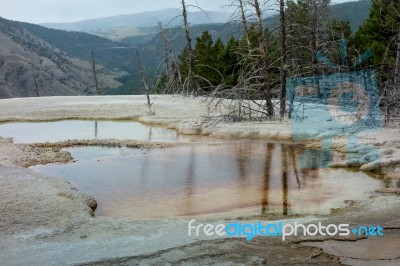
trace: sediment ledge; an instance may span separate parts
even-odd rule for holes
[[[80,140],[76,139],[74,140],[70,140],[57,142],[53,142],[37,143],[31,144],[31,146],[41,148],[57,148],[57,149],[73,147],[95,146],[106,147],[121,147],[141,149],[164,148],[172,147],[174,145],[170,143],[152,142],[144,141],[128,140],[106,139],[98,139]]]

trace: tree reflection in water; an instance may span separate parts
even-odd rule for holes
[[[99,203],[98,214],[119,218],[135,219],[173,217],[194,217],[213,214],[254,215],[288,215],[305,213],[316,214],[325,214],[346,200],[360,198],[365,191],[379,187],[380,182],[360,173],[354,174],[342,169],[330,169],[325,167],[332,156],[329,152],[318,150],[305,150],[301,145],[292,143],[275,143],[258,140],[230,140],[222,142],[190,143],[165,149],[133,150],[123,156],[118,148],[109,149],[97,147],[68,149],[77,162],[71,164],[38,166],[34,169],[50,174],[64,177],[80,190],[96,197]],[[147,140],[152,141],[155,132],[148,130]]]
[[[269,207],[269,203],[268,201],[269,197],[268,192],[269,194],[270,185],[271,171],[272,157],[272,153],[276,145],[272,143],[268,143],[265,155],[265,159],[264,176],[263,181],[264,179],[263,190],[262,207],[261,214],[264,215],[267,213]]]

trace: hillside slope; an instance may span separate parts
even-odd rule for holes
[[[84,95],[93,93],[93,83],[92,72],[90,62],[70,56],[66,53],[55,47],[22,26],[18,23],[0,18],[0,98],[39,96],[62,95]],[[98,67],[98,78],[103,89],[108,89],[115,88],[121,85],[116,78],[123,74],[119,71],[110,71],[99,65]]]

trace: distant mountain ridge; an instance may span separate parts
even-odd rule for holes
[[[120,15],[80,21],[68,23],[44,23],[39,25],[50,28],[74,31],[81,31],[91,33],[106,33],[110,31],[129,29],[129,33],[133,35],[140,35],[144,30],[144,33],[148,33],[148,29],[142,29],[145,28],[149,28],[156,27],[160,21],[163,24],[172,27],[178,26],[182,21],[178,18],[181,14],[181,10],[174,8],[130,14]],[[225,23],[229,21],[231,14],[226,12],[208,11],[204,12],[200,10],[195,12],[189,12],[189,20],[192,25],[201,24]]]
[[[173,28],[181,25],[181,10],[177,8],[168,9],[107,17],[79,21],[68,23],[44,23],[40,25],[53,29],[58,29],[70,31],[77,31],[89,33],[115,41],[120,41],[126,38],[131,38],[135,44],[143,44],[149,41],[158,34],[158,22],[160,22],[166,27]],[[339,4],[333,3],[332,5],[333,15],[341,20],[346,19],[351,21],[353,31],[357,30],[358,28],[368,15],[371,4],[371,0],[359,0],[361,1],[347,2]],[[196,11],[188,13],[188,18],[192,26],[210,24],[225,24],[232,20],[233,14],[228,12],[206,11]],[[264,17],[270,24],[276,25],[279,21],[279,17],[276,11],[268,11],[264,13]]]
[[[158,22],[160,22],[166,27],[178,27],[181,23],[181,11],[177,8],[171,8],[162,10],[114,16],[80,21],[69,23],[44,23],[40,25],[50,28],[72,31],[79,31],[89,33],[115,41],[119,41],[127,37],[135,36],[139,37],[138,43],[142,44],[148,41],[158,33]],[[215,24],[228,22],[232,14],[226,12],[206,11],[207,12],[198,11],[194,12],[189,12],[188,18],[192,26],[202,24]]]

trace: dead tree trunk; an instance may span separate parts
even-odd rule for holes
[[[243,0],[238,0],[239,4],[239,7],[241,15],[241,20],[243,31],[243,35],[245,38],[247,44],[250,48],[251,45],[248,32],[247,20],[246,18],[244,6]]]
[[[319,76],[318,75],[318,66],[317,68],[318,61],[316,57],[317,49],[317,30],[318,18],[316,1],[312,1],[312,3],[310,7],[310,18],[309,22],[310,22],[309,26],[310,32],[310,45],[311,55],[312,71],[312,75],[315,77]]]
[[[35,74],[34,76],[35,90],[35,95],[36,97],[40,97],[39,87],[38,84],[37,79]]]
[[[280,118],[284,118],[286,111],[286,89],[287,67],[287,61],[286,34],[286,29],[285,8],[285,2],[284,0],[280,0],[280,26],[281,52],[281,56],[280,77],[281,86],[280,109]]]
[[[266,102],[266,111],[269,118],[272,118],[274,115],[274,108],[272,103],[272,99],[270,90],[269,77],[267,53],[267,48],[265,35],[264,30],[262,23],[261,8],[258,0],[253,0],[253,5],[255,9],[258,23],[258,37],[260,53],[262,62],[261,63],[262,68],[261,72],[262,76],[262,80],[261,91],[263,95]]]
[[[400,29],[398,30],[397,43],[397,48],[396,61],[394,77],[394,81],[395,87],[396,85],[399,90],[400,82]]]
[[[189,71],[188,76],[189,88],[191,91],[193,96],[198,96],[200,92],[195,77],[195,64],[194,55],[191,43],[191,39],[190,35],[188,17],[185,1],[183,0],[182,1],[182,12],[184,25],[186,41],[186,47],[188,54],[188,63]]]
[[[36,75],[35,69],[33,65],[32,66],[33,75],[35,88],[34,92],[36,97],[40,97],[40,91]]]
[[[175,59],[170,42],[169,41],[166,33],[164,28],[162,26],[161,22],[159,22],[159,26],[163,42],[164,48],[165,57],[164,60],[166,66],[166,70],[168,82],[169,86],[172,86],[172,93],[180,92],[182,88],[182,79],[179,67]]]
[[[164,61],[166,69],[167,76],[169,77],[171,76],[170,65],[170,49],[169,45],[168,40],[161,22],[159,21],[158,23],[161,35],[163,41],[164,51]]]
[[[143,68],[141,62],[138,51],[136,49],[136,54],[138,65],[142,80],[143,84],[145,88],[145,92],[147,99],[147,105],[149,109],[149,114],[151,114],[153,113],[151,108],[152,104],[150,100],[150,88]]]
[[[96,95],[100,95],[100,92],[97,78],[95,59],[94,52],[92,49],[91,53],[92,57],[92,66],[94,82],[95,85]]]

